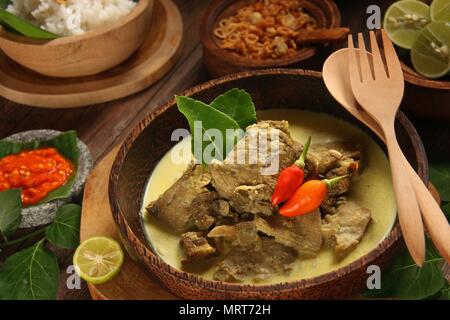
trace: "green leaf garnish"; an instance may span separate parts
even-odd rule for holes
[[[450,201],[450,165],[443,163],[438,163],[430,166],[430,180],[438,190],[443,201]]]
[[[68,131],[48,140],[41,141],[37,140],[29,142],[15,142],[3,140],[0,140],[0,159],[8,155],[15,154],[25,150],[30,150],[48,147],[54,147],[64,156],[72,162],[75,168],[74,172],[68,181],[61,187],[52,191],[43,200],[35,205],[38,205],[58,199],[62,199],[70,197],[73,185],[76,179],[76,170],[78,165],[79,151],[77,145],[77,136],[75,131]],[[2,203],[0,201],[0,208],[2,207]]]
[[[362,295],[368,298],[379,298],[396,297],[402,299],[408,299],[415,300],[424,299],[432,296],[439,292],[446,284],[446,280],[441,269],[443,259],[439,254],[431,242],[427,238],[427,243],[426,258],[424,264],[421,268],[416,265],[410,256],[408,251],[404,250],[394,263],[392,267],[388,270],[383,272],[381,282],[381,289],[366,290]]]
[[[33,300],[56,299],[59,276],[59,269],[56,257],[54,253],[49,251],[44,248],[44,239],[34,245],[24,250],[18,252],[7,258],[3,266],[0,270],[0,298],[8,300]]]
[[[81,214],[81,207],[76,204],[68,204],[60,207],[57,212],[54,221],[47,227],[46,232],[46,236],[49,241],[55,245],[60,247],[74,249],[79,245],[80,220]]]
[[[245,130],[247,126],[253,124],[257,121],[255,107],[251,97],[245,90],[239,89],[234,88],[219,96],[210,104],[212,107],[224,113],[233,119],[237,122],[241,129]]]
[[[25,20],[14,15],[2,8],[0,8],[0,22],[5,25],[9,28],[24,36],[31,38],[45,40],[50,40],[58,38],[59,36],[53,33],[47,31],[36,26],[28,21]],[[4,3],[1,4],[4,5]]]
[[[21,190],[17,189],[13,189],[0,192],[0,241],[8,241],[8,237],[16,231],[20,224],[21,220],[21,212],[22,208],[21,195]]]
[[[200,101],[195,100],[189,97],[177,96],[176,99],[179,111],[184,114],[188,121],[190,128],[192,140],[192,152],[199,163],[204,164],[209,164],[213,158],[222,161],[233,147],[240,137],[242,132],[237,122],[224,113]],[[221,136],[221,142],[214,133]],[[212,159],[207,158],[211,155]]]

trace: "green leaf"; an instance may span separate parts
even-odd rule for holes
[[[438,190],[443,201],[450,201],[450,165],[445,163],[436,163],[430,166],[430,180]]]
[[[211,103],[211,107],[212,107],[226,114],[237,122],[240,127],[244,130],[248,126],[257,122],[255,107],[251,97],[245,90],[234,88],[219,96]]]
[[[444,213],[447,217],[448,218],[450,218],[450,202],[447,203],[442,206],[442,209]]]
[[[6,9],[9,4],[11,4],[11,1],[9,0],[0,0],[0,8],[2,9]]]
[[[46,236],[49,241],[55,245],[60,247],[73,249],[77,247],[79,244],[80,220],[81,216],[81,207],[76,204],[68,204],[60,207],[57,212],[54,221],[46,229]]]
[[[22,208],[21,197],[21,191],[17,189],[10,189],[12,190],[7,190],[0,193],[0,240],[7,241],[7,237],[15,232],[19,226],[21,221],[21,212]]]
[[[192,139],[192,151],[196,159],[202,164],[209,164],[213,158],[222,161],[234,146],[243,133],[236,121],[225,114],[200,101],[195,100],[189,97],[177,96],[176,98],[179,111],[184,114],[188,121],[190,128]],[[209,160],[209,155],[213,157]]]
[[[438,297],[436,297],[440,300],[450,300],[450,286],[448,283],[447,286],[443,289],[440,292]]]
[[[59,276],[59,270],[55,254],[45,249],[43,243],[43,239],[34,245],[24,250],[18,252],[7,258],[4,265],[0,271],[0,299],[5,300],[43,300],[56,299]]]
[[[11,154],[15,154],[25,150],[39,149],[45,147],[54,147],[64,156],[72,162],[77,169],[78,164],[79,152],[77,145],[77,136],[75,131],[68,131],[48,140],[38,141],[39,140],[28,142],[15,142],[3,140],[0,140],[0,158],[4,157]],[[67,183],[59,188],[52,191],[43,200],[36,204],[37,205],[49,202],[53,200],[67,198],[71,195],[71,191],[76,178],[76,169],[75,171],[70,178]],[[0,202],[0,207],[3,205]]]
[[[50,40],[58,38],[59,36],[53,33],[47,31],[38,27],[27,21],[14,15],[2,8],[0,8],[0,22],[1,22],[11,29],[24,36],[31,38],[45,40]]]
[[[422,268],[418,267],[411,258],[408,251],[404,250],[396,260],[391,268],[382,274],[381,289],[377,290],[368,290],[362,294],[368,298],[377,298],[396,297],[402,299],[406,299],[417,300],[426,298],[432,296],[438,292],[447,284],[441,269],[442,259],[433,245],[428,239],[427,244],[426,259]]]

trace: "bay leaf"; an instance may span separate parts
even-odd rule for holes
[[[224,113],[237,122],[241,129],[245,130],[247,126],[256,123],[257,119],[256,115],[255,106],[250,95],[245,90],[241,89],[234,88],[217,97],[210,105],[214,108]]]
[[[50,40],[58,38],[59,36],[53,33],[47,31],[33,24],[32,23],[14,15],[2,8],[0,8],[0,22],[5,25],[9,28],[22,35],[30,38],[44,40]]]
[[[242,135],[240,128],[237,122],[222,112],[213,108],[206,104],[188,97],[181,96],[177,96],[176,99],[179,111],[187,118],[191,132],[192,142],[192,153],[199,163],[204,164],[208,164],[214,159],[222,161],[231,150]],[[205,154],[213,156],[211,159],[205,159]],[[217,137],[213,132],[222,137]]]

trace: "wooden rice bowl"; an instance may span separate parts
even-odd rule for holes
[[[86,76],[96,74],[116,66],[124,61],[140,47],[148,33],[154,4],[154,0],[140,0],[130,13],[119,20],[103,28],[91,31],[81,35],[62,37],[50,41],[38,40],[25,37],[10,32],[0,26],[0,48],[10,58],[22,66],[44,75],[64,78]]]
[[[140,214],[146,183],[157,163],[174,144],[170,139],[172,131],[177,128],[188,128],[187,122],[175,105],[173,98],[161,105],[141,122],[132,132],[123,144],[116,158],[111,172],[109,186],[109,196],[113,217],[127,250],[138,260],[144,269],[159,278],[172,292],[181,297],[191,299],[319,299],[348,297],[358,293],[366,286],[367,275],[366,270],[369,265],[387,266],[403,242],[398,221],[386,238],[369,253],[344,267],[320,276],[295,282],[272,285],[245,285],[206,280],[198,276],[171,267],[158,256],[146,239]],[[336,102],[328,92],[319,73],[312,71],[280,69],[270,69],[231,75],[202,84],[182,93],[207,102],[227,90],[235,87],[247,90],[251,95],[258,110],[269,108],[284,108],[303,109],[327,113],[346,120],[359,126],[369,133],[367,128],[352,116]],[[397,137],[407,158],[418,171],[423,180],[427,181],[428,165],[422,142],[413,126],[403,113],[399,112],[396,123]],[[383,145],[373,134],[374,139]]]
[[[219,47],[220,42],[214,34],[214,30],[222,19],[231,16],[240,8],[253,2],[253,0],[213,0],[204,13],[200,31],[201,40],[203,48],[203,59],[208,72],[214,77],[222,76],[227,74],[250,70],[277,67],[295,66],[300,62],[310,58],[317,54],[322,46],[305,46],[292,55],[275,59],[252,59],[244,57],[236,53]],[[339,10],[336,4],[331,0],[300,0],[301,6],[316,19],[319,28],[336,28],[340,26],[341,19]]]

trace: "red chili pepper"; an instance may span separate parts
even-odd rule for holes
[[[331,179],[319,180],[312,180],[308,181],[302,185],[286,203],[281,207],[279,211],[280,215],[288,217],[293,217],[309,213],[317,209],[321,204],[325,198],[330,187],[334,184],[343,179],[349,175],[345,175]]]
[[[279,175],[277,181],[274,191],[272,195],[272,205],[276,206],[285,201],[289,199],[302,184],[304,179],[304,173],[305,161],[311,140],[310,136],[304,147],[301,155],[299,159],[295,163],[288,167],[282,170]]]

